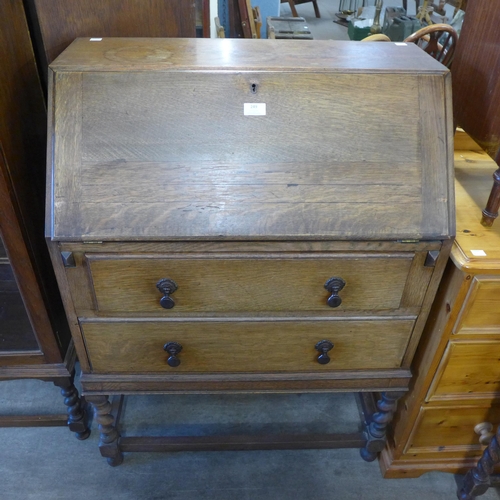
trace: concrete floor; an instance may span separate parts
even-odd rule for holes
[[[110,467],[98,452],[98,432],[94,423],[91,436],[85,441],[79,441],[64,427],[40,428],[0,428],[0,500],[86,500],[90,499],[151,500],[310,500],[396,500],[407,499],[446,500],[455,498],[455,481],[451,474],[433,472],[416,479],[385,480],[381,476],[378,463],[366,463],[360,458],[358,449],[286,451],[141,453],[127,453],[123,464],[115,468]],[[356,404],[353,395],[292,395],[177,396],[128,396],[121,431],[124,435],[193,434],[208,434],[224,432],[270,432],[281,431],[352,432],[356,430]],[[1,414],[59,413],[63,410],[62,397],[52,384],[36,381],[15,380],[0,383],[0,410]],[[492,500],[500,498],[498,491],[491,488],[482,498]]]

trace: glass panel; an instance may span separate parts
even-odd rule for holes
[[[6,258],[2,256],[3,247],[0,247],[0,352],[5,351],[16,351],[39,350],[37,342],[14,277],[12,269]]]

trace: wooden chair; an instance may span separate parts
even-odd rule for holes
[[[225,38],[225,31],[223,26],[221,25],[219,17],[215,17],[214,20],[217,37],[218,38]]]
[[[417,31],[405,39],[404,41],[408,43],[414,43],[420,47],[426,52],[447,67],[450,67],[453,59],[454,53],[457,43],[458,37],[456,32],[452,26],[445,24],[432,24]]]
[[[377,42],[386,41],[390,42],[391,41],[389,37],[388,36],[384,34],[379,33],[377,34],[370,35],[360,41],[365,42]]]
[[[319,9],[317,2],[317,0],[281,0],[281,3],[288,3],[292,12],[293,17],[300,17],[296,9],[296,5],[308,2],[312,2],[316,18],[320,18],[321,17]]]

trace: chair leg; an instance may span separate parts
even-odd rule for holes
[[[320,18],[321,17],[318,5],[317,4],[317,0],[312,0],[313,5],[316,18]]]
[[[494,172],[493,177],[494,181],[487,204],[485,208],[482,212],[482,217],[481,224],[486,227],[491,227],[498,216],[498,212],[500,207],[500,168]]]
[[[294,1],[295,0],[288,0],[289,5],[292,12],[292,16],[295,17],[299,17],[299,15],[298,15]]]

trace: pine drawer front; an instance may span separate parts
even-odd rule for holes
[[[261,257],[244,257],[226,254],[215,257],[188,257],[145,256],[87,255],[95,296],[96,308],[102,314],[139,313],[167,316],[179,313],[272,312],[316,312],[397,310],[400,305],[414,254],[405,253],[328,257],[311,254],[299,254],[294,257],[278,254]],[[162,294],[156,285],[163,278],[173,280],[178,288],[171,296],[176,305],[167,311],[160,304]],[[342,304],[331,307],[326,303],[331,294],[325,288],[326,281],[335,277],[341,278],[346,284],[338,293]]]
[[[421,409],[414,429],[405,453],[437,453],[469,451],[476,450],[479,456],[484,448],[479,441],[480,434],[476,433],[474,429],[476,425],[491,422],[494,432],[500,422],[500,406],[491,406],[486,404],[475,406],[454,406],[426,408]]]
[[[282,321],[154,321],[124,321],[102,322],[80,321],[93,373],[159,372],[177,373],[182,372],[311,372],[324,370],[394,369],[400,367],[414,323],[408,319],[349,321],[342,320]],[[169,354],[164,351],[164,345],[170,342],[178,342],[183,348],[177,356],[181,362],[179,366],[173,368],[167,364]],[[327,364],[320,364],[317,360],[319,353],[314,347],[322,340],[329,340],[335,346],[327,353],[331,361]]]
[[[449,343],[431,387],[430,387],[428,400],[471,399],[487,399],[491,400],[500,398],[500,341],[462,341]]]
[[[500,334],[500,277],[490,276],[475,276],[472,282],[466,299],[463,307],[453,331],[453,333],[466,334],[482,334],[487,333]]]

